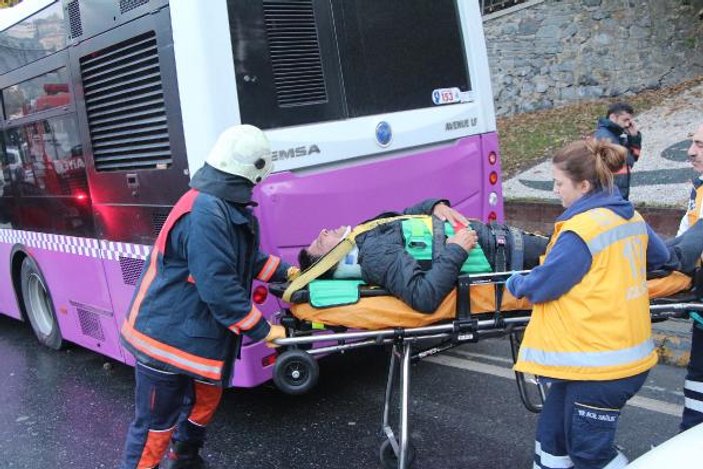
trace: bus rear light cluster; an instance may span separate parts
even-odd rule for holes
[[[266,300],[268,296],[268,290],[264,285],[259,285],[254,288],[252,295],[252,300],[257,304],[263,304]]]
[[[275,352],[262,358],[261,363],[262,363],[262,367],[267,367],[272,365],[275,363],[277,356],[277,352]]]
[[[496,171],[492,171],[489,175],[489,181],[491,185],[495,185],[498,181],[498,175]]]
[[[488,155],[488,161],[490,165],[495,165],[497,161],[497,154],[493,151],[491,151]]]
[[[488,221],[491,222],[497,220],[497,216],[496,212],[492,211],[491,211],[488,216]]]
[[[488,201],[490,206],[495,207],[498,203],[498,195],[496,192],[492,192],[489,194]]]

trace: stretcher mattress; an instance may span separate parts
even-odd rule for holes
[[[322,308],[316,308],[307,303],[291,305],[291,312],[299,319],[331,326],[343,326],[356,329],[372,330],[399,327],[420,327],[454,318],[456,313],[456,290],[447,296],[437,310],[431,314],[426,314],[415,311],[399,299],[389,296],[362,297],[355,304]],[[667,297],[691,289],[692,278],[679,272],[675,272],[665,277],[649,280],[648,285],[650,299]],[[489,284],[471,285],[470,293],[471,313],[475,315],[495,313],[495,285]],[[529,311],[532,305],[525,299],[515,299],[506,288],[503,294],[500,312]]]

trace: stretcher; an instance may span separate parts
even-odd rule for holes
[[[350,304],[334,306],[314,307],[309,289],[297,291],[291,298],[291,305],[280,312],[280,322],[286,328],[287,338],[275,341],[280,347],[274,370],[274,383],[283,391],[290,394],[304,394],[316,384],[319,371],[315,356],[372,346],[391,344],[391,349],[381,429],[384,440],[380,448],[380,457],[385,467],[406,468],[411,464],[415,453],[409,438],[410,363],[441,353],[463,344],[496,337],[509,336],[513,362],[517,359],[522,334],[530,319],[531,306],[527,301],[514,298],[503,286],[512,272],[491,273],[459,276],[456,288],[443,302],[434,314],[416,312],[381,288],[358,284],[358,298]],[[648,281],[652,322],[658,322],[674,317],[685,317],[691,312],[703,312],[703,272],[697,271],[692,278],[678,272]],[[536,378],[516,372],[516,382],[522,403],[532,412],[539,412],[545,397],[544,390]],[[396,431],[391,422],[391,403],[397,397],[398,402]],[[272,293],[280,298],[288,285],[270,285]]]

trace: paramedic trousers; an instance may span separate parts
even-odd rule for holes
[[[614,447],[614,439],[620,413],[623,406],[641,387],[645,382],[648,371],[628,378],[606,381],[586,381],[544,380],[551,384],[538,422],[535,451],[534,467],[542,469],[566,469],[570,468],[585,469],[605,468],[612,469],[624,467],[627,463],[626,457]]]
[[[125,469],[157,467],[166,452],[170,441],[189,443],[200,448],[204,443],[206,427],[213,417],[222,396],[222,388],[211,383],[203,382],[185,375],[165,372],[137,363],[135,370],[136,385],[135,394],[135,417],[128,430],[121,469]]]
[[[692,331],[691,353],[684,385],[684,391],[685,401],[682,420],[679,430],[684,431],[703,422],[703,330],[701,325],[694,323]]]

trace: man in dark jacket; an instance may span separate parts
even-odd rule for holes
[[[322,276],[338,278],[361,278],[369,284],[381,286],[417,311],[428,313],[434,312],[446,296],[455,286],[458,275],[472,248],[479,242],[486,252],[495,247],[495,236],[490,233],[492,228],[472,220],[472,225],[479,233],[468,227],[468,220],[449,206],[449,202],[445,200],[429,199],[405,210],[404,215],[433,215],[433,244],[431,265],[425,265],[406,252],[406,242],[400,220],[378,226],[356,237],[356,248],[349,253],[335,266]],[[315,240],[298,254],[301,269],[306,269],[328,252],[350,232],[350,227],[344,226],[331,230],[323,230]],[[520,237],[521,255],[525,265],[537,265],[539,255],[543,253],[547,243],[547,238],[527,234],[506,228],[499,236],[509,246],[515,236]],[[445,221],[455,227],[455,235],[445,237]],[[509,270],[512,266],[510,262],[517,259],[506,259],[507,263],[498,270]],[[376,218],[400,215],[397,213],[385,213]],[[488,259],[496,269],[495,263],[489,254]],[[522,261],[516,270],[522,269]]]
[[[632,168],[637,160],[639,159],[642,141],[642,136],[637,127],[633,118],[634,110],[629,104],[620,102],[610,106],[607,111],[607,117],[598,119],[597,127],[594,136],[597,139],[605,139],[611,142],[625,147],[628,151],[626,163],[622,170],[615,175],[615,184],[619,189],[623,198],[629,201],[630,181]]]
[[[206,427],[212,418],[221,398],[223,386],[227,385],[242,333],[255,341],[285,337],[282,326],[269,324],[252,302],[250,296],[252,279],[282,281],[294,275],[297,269],[259,251],[258,223],[251,210],[253,187],[271,172],[270,146],[263,132],[252,126],[242,125],[229,128],[222,133],[207,158],[205,166],[196,172],[190,184],[191,188],[176,204],[168,216],[149,257],[121,331],[121,344],[136,357],[136,391],[135,418],[128,431],[122,468],[157,468],[171,441],[173,445],[166,465],[172,468],[198,468],[206,466],[198,453],[204,441]]]

